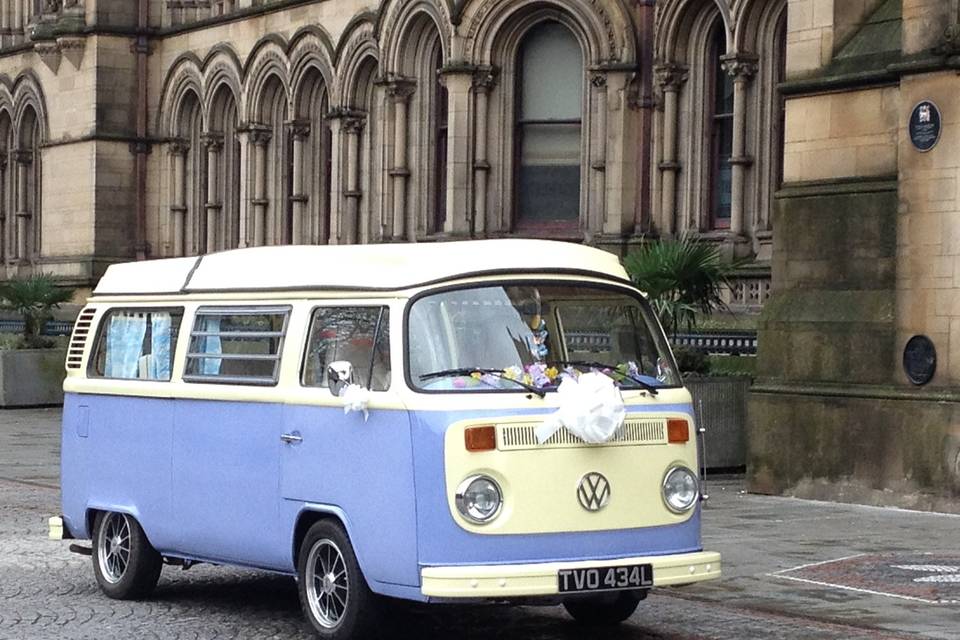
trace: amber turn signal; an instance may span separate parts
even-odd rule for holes
[[[687,420],[683,419],[670,419],[667,421],[668,443],[685,443],[689,441],[689,424]]]
[[[472,427],[465,430],[465,445],[467,450],[473,452],[496,450],[496,430],[494,426],[482,426],[480,427]]]

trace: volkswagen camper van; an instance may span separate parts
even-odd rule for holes
[[[720,555],[702,548],[697,432],[691,401],[658,321],[614,255],[567,243],[526,239],[405,245],[257,247],[194,257],[111,265],[77,319],[67,354],[62,440],[62,517],[51,519],[52,536],[90,540],[94,579],[111,599],[147,598],[165,564],[226,563],[294,575],[305,617],[322,638],[365,637],[387,597],[424,602],[561,602],[576,620],[614,624],[629,617],[651,588],[717,579],[721,571]]]

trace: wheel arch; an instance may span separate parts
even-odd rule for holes
[[[344,529],[356,556],[360,569],[368,583],[371,582],[363,551],[356,538],[348,516],[341,508],[331,505],[304,505],[297,517],[294,527],[291,550],[294,570],[296,571],[299,564],[300,547],[310,528],[319,521],[330,520],[339,523]]]

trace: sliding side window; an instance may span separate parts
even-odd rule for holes
[[[88,375],[95,378],[165,381],[170,381],[176,343],[183,314],[182,308],[161,309],[111,309],[103,318]]]
[[[275,385],[278,379],[282,347],[290,312],[290,307],[260,307],[226,308],[201,307],[196,314],[184,376],[184,380],[190,382],[206,382],[230,384]]]

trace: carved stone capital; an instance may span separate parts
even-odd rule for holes
[[[286,123],[293,138],[302,141],[310,137],[311,130],[311,122],[308,120],[291,120]]]
[[[411,79],[395,76],[386,78],[382,83],[385,88],[387,97],[394,102],[406,102],[414,92],[416,88],[416,81]]]
[[[222,149],[224,140],[223,134],[218,132],[205,132],[201,139],[204,146],[208,151],[218,152]]]
[[[363,130],[366,124],[366,117],[351,116],[343,119],[342,124],[343,131],[349,134],[355,134],[359,135]]]
[[[590,81],[592,86],[599,89],[607,87],[607,79],[606,74],[601,73],[593,74]]]
[[[472,82],[473,88],[478,92],[488,92],[493,89],[496,85],[498,77],[498,72],[496,68],[492,67],[480,68],[474,71]]]
[[[268,144],[272,138],[272,130],[268,126],[257,123],[250,123],[245,129],[250,143],[257,146],[264,146]]]
[[[172,156],[184,156],[189,152],[190,144],[188,140],[180,139],[174,139],[169,141],[168,146],[168,153]]]
[[[10,155],[12,161],[21,165],[28,165],[32,163],[33,159],[33,151],[19,149],[17,150],[13,150]]]
[[[724,70],[735,79],[743,80],[747,80],[755,75],[758,70],[758,63],[757,58],[753,56],[735,55],[726,55],[721,57],[721,63]]]
[[[674,63],[663,63],[654,66],[654,76],[657,86],[664,90],[670,90],[677,91],[687,80],[689,75],[689,71],[687,67]]]

